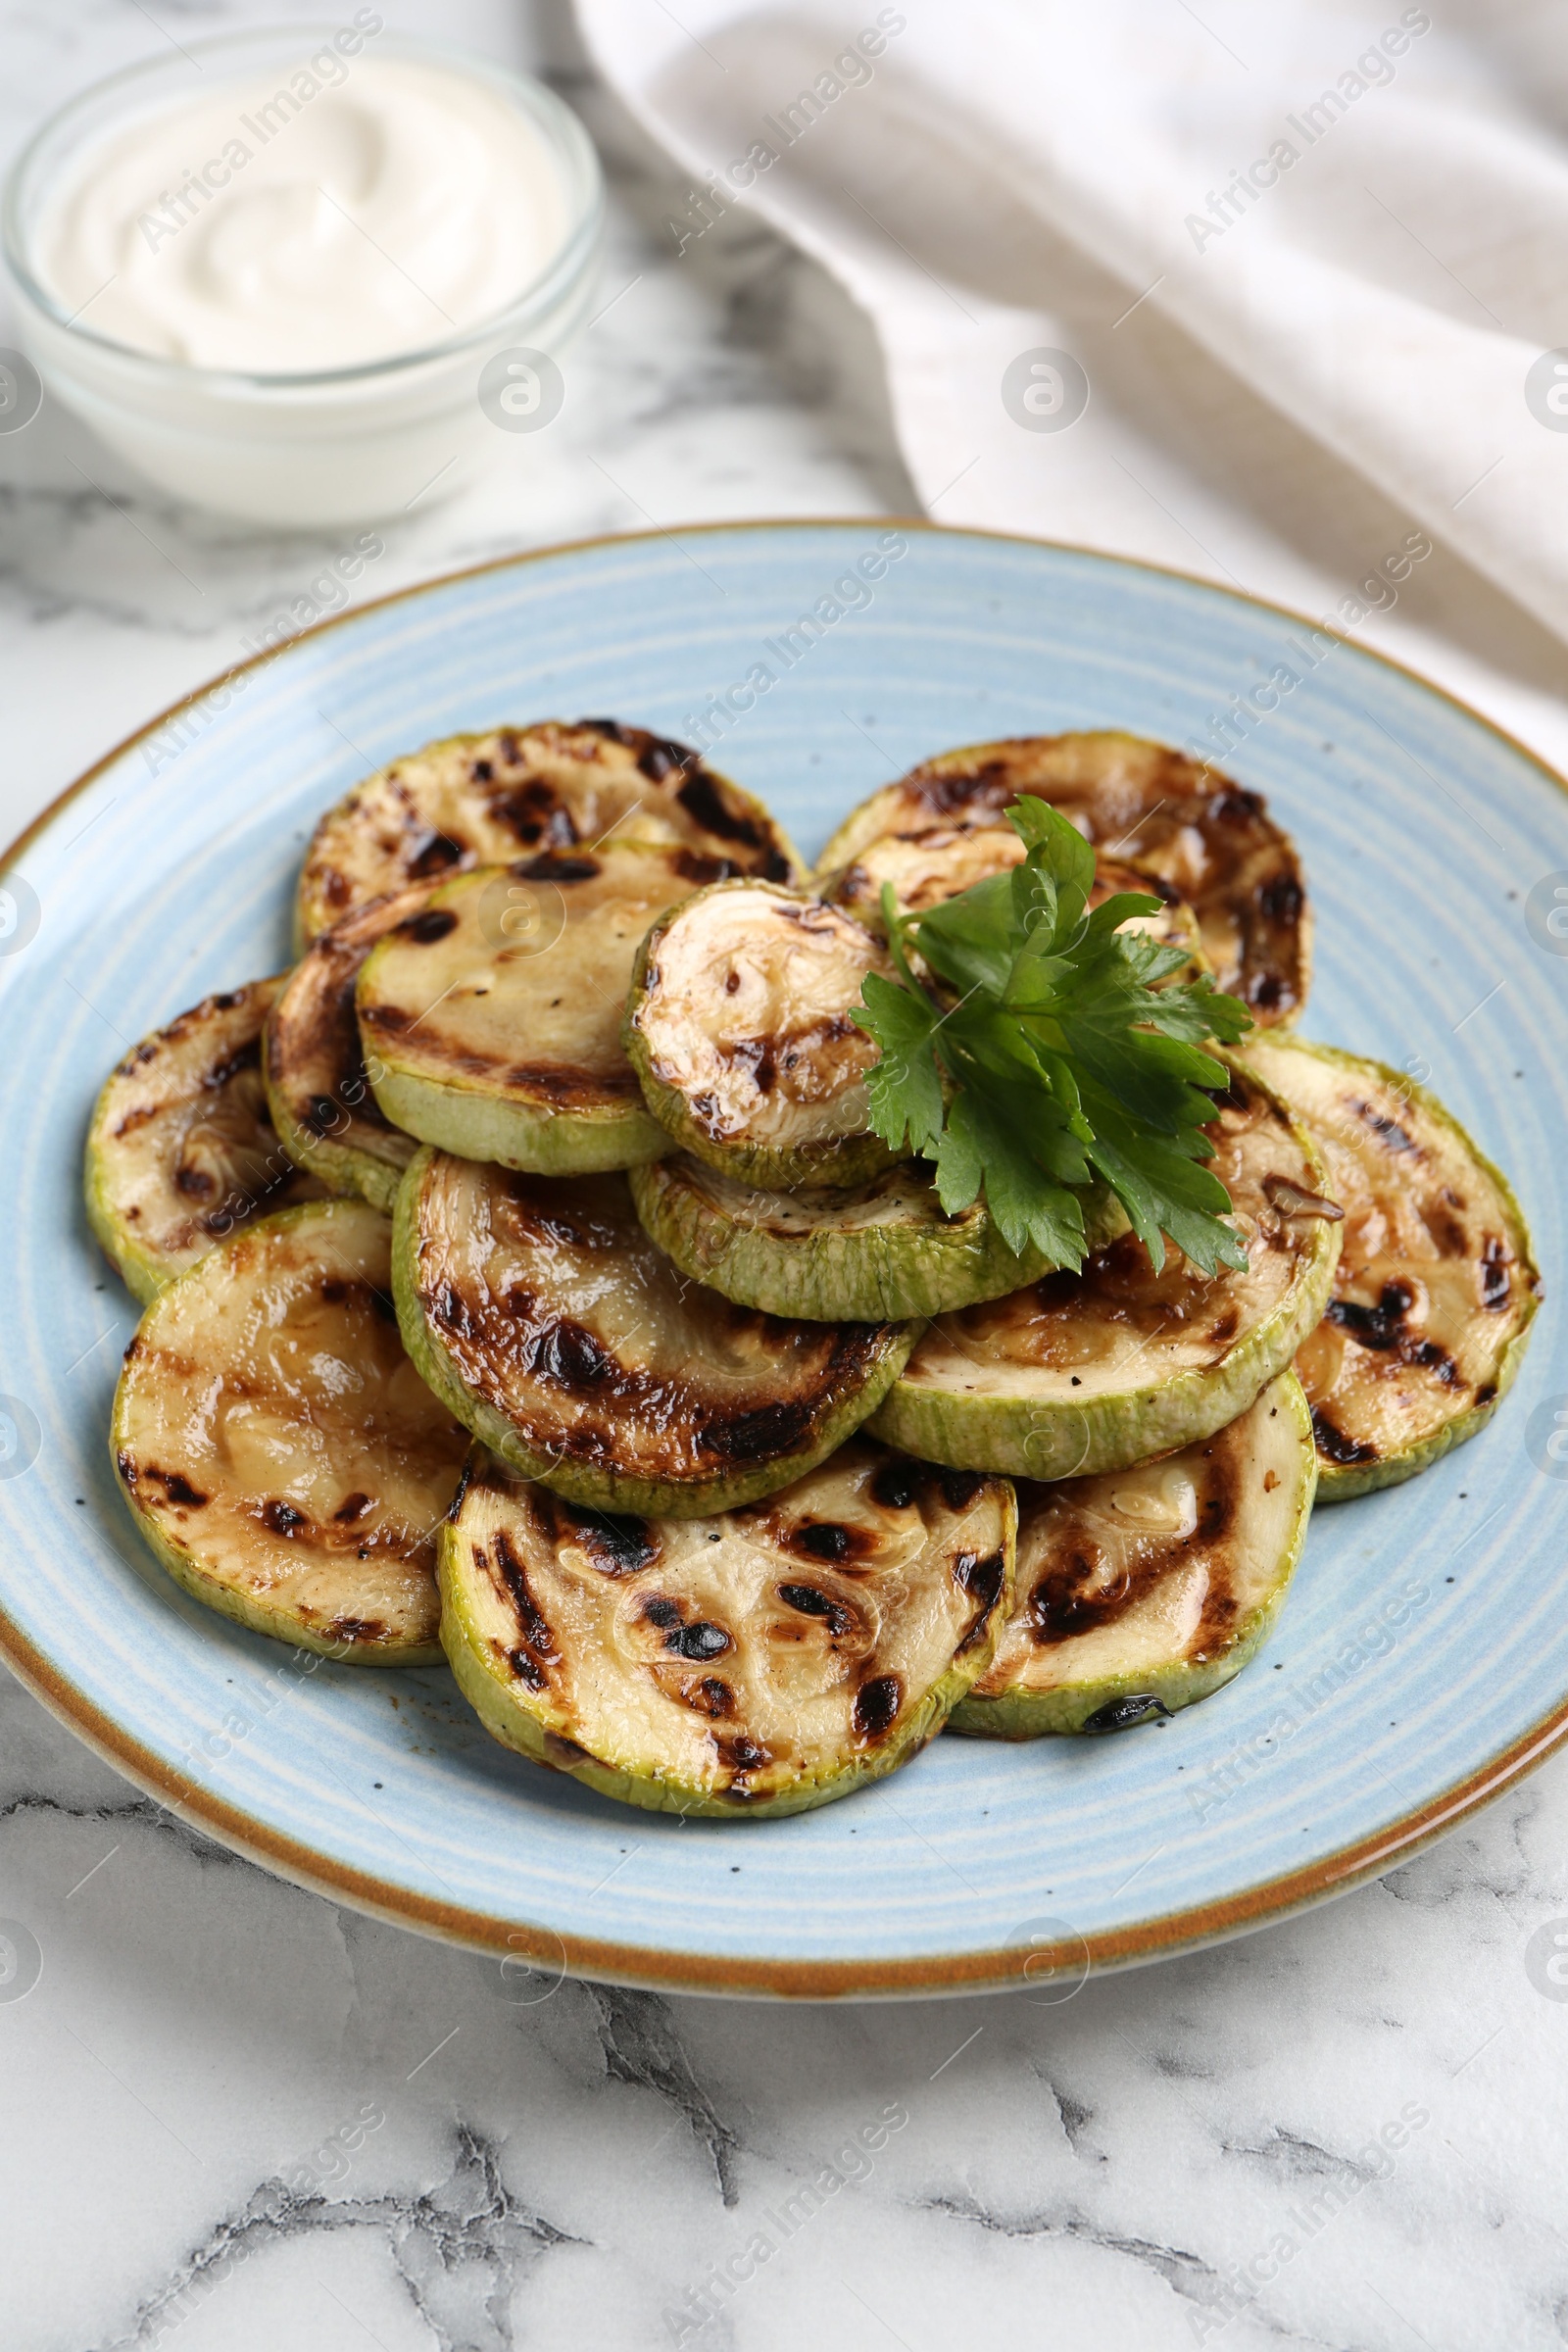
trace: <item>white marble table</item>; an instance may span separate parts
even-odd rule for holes
[[[1542,1966],[1542,1930],[1568,1913],[1568,1759],[1383,1882],[1292,1925],[1180,1963],[1091,1984],[1064,2005],[1006,1999],[783,2010],[565,1984],[533,2006],[513,2003],[495,1969],[292,1890],[179,1827],[95,1760],[0,1671],[0,1910],[36,1937],[43,1971],[24,2000],[0,1999],[0,2344],[9,2352],[106,2352],[173,2343],[183,2352],[488,2352],[543,2344],[611,2352],[681,2343],[709,2352],[922,2352],[991,2340],[1029,2348],[1336,2346],[1365,2352],[1530,2352],[1568,2341],[1568,2224],[1562,2214],[1568,1993]],[[662,234],[670,178],[584,75],[563,10],[435,1],[386,12],[552,71],[588,115],[613,165],[614,222],[606,292],[628,288],[587,341],[548,477],[514,476],[391,526],[367,593],[524,544],[715,516],[909,509],[867,334],[824,279],[737,218],[680,263]],[[0,446],[0,661],[7,730],[0,840],[123,733],[239,654],[335,551],[331,538],[266,541],[177,514],[49,416]],[[122,59],[270,10],[67,0],[0,8],[0,137],[9,148],[57,97]],[[1488,591],[1482,605],[1443,556],[1390,641],[1455,674],[1507,652],[1494,703],[1561,756],[1560,654]],[[1257,521],[1306,604],[1335,564],[1287,487]],[[866,2127],[875,2152],[843,2153]]]

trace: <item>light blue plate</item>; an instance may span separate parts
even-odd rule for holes
[[[1233,1687],[1160,1730],[1010,1748],[946,1737],[894,1782],[801,1819],[755,1825],[692,1824],[624,1810],[490,1743],[441,1672],[381,1673],[302,1662],[190,1604],[143,1552],[111,1479],[105,1441],[116,1369],[134,1310],[90,1242],[78,1203],[78,1154],[95,1088],[125,1045],[202,995],[286,963],[291,880],[315,817],[371,765],[435,736],[545,715],[613,714],[690,739],[709,710],[714,762],[768,799],[808,854],[859,796],[939,748],[1009,733],[1117,726],[1187,746],[1281,663],[1299,678],[1222,764],[1267,796],[1300,843],[1317,913],[1318,971],[1305,1031],[1419,1069],[1513,1178],[1553,1282],[1568,1151],[1568,947],[1541,919],[1568,858],[1564,788],[1521,749],[1411,675],[1346,645],[1309,660],[1304,623],[1209,586],[1106,558],[1014,540],[868,522],[752,526],[610,542],[514,562],[409,593],[308,634],[183,727],[156,726],[80,783],[17,852],[22,918],[0,949],[0,1383],[20,1449],[0,1465],[0,1642],[23,1677],[89,1741],[186,1818],[298,1882],[415,1927],[519,1956],[514,1998],[534,1998],[562,1969],[677,1986],[819,1994],[955,1988],[1031,1978],[1047,1996],[1082,1970],[1172,1950],[1268,1920],[1387,1867],[1538,1762],[1568,1729],[1568,1464],[1547,1451],[1563,1382],[1556,1297],[1548,1297],[1519,1388],[1492,1430],[1410,1486],[1319,1515],[1274,1643]],[[880,548],[895,555],[872,587],[851,567]]]

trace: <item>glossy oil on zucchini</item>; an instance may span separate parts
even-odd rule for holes
[[[908,858],[924,833],[996,827],[1007,806],[1022,794],[1052,801],[1078,825],[1098,851],[1171,884],[1197,913],[1206,957],[1220,989],[1241,996],[1263,1025],[1294,1020],[1305,1000],[1310,976],[1310,918],[1300,867],[1294,845],[1258,794],[1162,745],[1110,730],[1047,737],[1025,737],[964,747],[927,760],[860,804],[826,845],[816,870],[824,875],[852,865],[887,836],[904,838]]]
[[[1089,1475],[1202,1439],[1237,1416],[1290,1361],[1328,1300],[1339,1248],[1338,1210],[1325,1195],[1323,1167],[1304,1132],[1255,1078],[1237,1076],[1207,1130],[1216,1154],[1207,1164],[1231,1194],[1231,1222],[1247,1244],[1247,1272],[1222,1267],[1210,1278],[1171,1247],[1157,1275],[1142,1243],[1130,1232],[1088,1257],[1080,1273],[1054,1272],[1021,1292],[932,1320],[874,1420],[875,1435],[927,1458],[1041,1479]]]
[[[467,1435],[421,1382],[401,1347],[390,1291],[390,1222],[360,1201],[331,1200],[280,1211],[234,1235],[157,1295],[127,1350],[116,1397],[112,1442],[121,1488],[140,1530],[167,1570],[198,1600],[252,1630],[351,1662],[412,1664],[439,1660],[434,1532],[456,1490]]]
[[[854,918],[818,900],[764,884],[740,882],[704,891],[652,930],[636,960],[623,1036],[651,1111],[681,1149],[747,1183],[773,1188],[812,1183],[856,1185],[892,1163],[895,1154],[868,1128],[866,1075],[877,1050],[855,1020],[866,975],[892,972],[885,951]]]
[[[405,1341],[423,1377],[476,1436],[511,1467],[591,1506],[674,1516],[696,1516],[761,1497],[823,1460],[874,1408],[906,1358],[914,1333],[907,1323],[786,1321],[735,1305],[685,1278],[641,1229],[623,1175],[559,1180],[517,1174],[425,1150],[406,1176],[397,1207],[394,1284]]]
[[[460,1686],[490,1733],[508,1745],[626,1803],[692,1816],[755,1820],[802,1811],[844,1795],[901,1767],[939,1731],[953,1706],[988,1665],[1010,1602],[1015,1508],[1007,1482],[934,1469],[855,1440],[819,1467],[759,1504],[715,1516],[675,1520],[595,1513],[505,1471],[480,1450],[441,1544],[442,1637]]]
[[[1247,1061],[1289,1102],[1322,1152],[1330,1190],[1345,1211],[1344,1240],[1333,1293],[1319,1327],[1302,1343],[1296,1363],[1311,1403],[1320,1460],[1319,1500],[1345,1499],[1411,1477],[1482,1428],[1516,1377],[1542,1292],[1528,1230],[1506,1181],[1431,1092],[1373,1060],[1289,1038],[1267,1038],[1249,1046]]]
[[[615,842],[591,853],[545,854],[504,868],[474,870],[436,890],[428,904],[387,932],[367,957],[356,984],[359,1024],[377,1102],[387,1119],[416,1137],[475,1159],[553,1174],[622,1168],[670,1149],[665,1132],[650,1114],[620,1040],[621,1014],[638,947],[654,920],[713,877],[714,865],[693,851]]]
[[[1295,1373],[1285,1372],[1265,1388],[1244,1415],[1197,1445],[1124,1469],[1049,1485],[1020,1484],[1016,1601],[992,1664],[955,1714],[953,1729],[983,1737],[1017,1740],[1054,1733],[1104,1732],[1175,1712],[1220,1689],[1253,1657],[1274,1624],[1301,1550],[1313,1498],[1317,1468],[1308,1407]]]
[[[84,1184],[87,1222],[128,1288],[143,1302],[226,1235],[274,1208],[319,1197],[324,1188],[297,1167],[270,1122],[262,1074],[262,1029],[283,981],[271,978],[207,998],[132,1049],[106,1080],[92,1114],[85,1155]]]
[[[685,747],[609,718],[571,724],[553,720],[444,739],[399,759],[359,784],[319,821],[307,854],[297,895],[297,927],[300,947],[352,908],[414,883],[445,879],[476,865],[507,864],[539,853],[593,850],[608,839],[692,849],[738,871],[788,881],[800,868],[789,840],[761,805]]]

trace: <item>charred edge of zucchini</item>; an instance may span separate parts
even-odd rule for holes
[[[1012,1606],[1018,1507],[1009,1488],[1004,1501],[1004,1567],[1000,1592],[977,1639],[972,1634],[942,1675],[901,1722],[896,1738],[879,1741],[832,1776],[804,1780],[771,1797],[741,1798],[659,1772],[640,1773],[612,1765],[586,1752],[571,1738],[568,1718],[550,1722],[510,1698],[498,1683],[463,1599],[462,1534],[454,1519],[440,1529],[436,1571],[442,1598],[440,1627],[445,1653],[460,1690],[492,1739],[532,1762],[565,1774],[608,1798],[645,1810],[718,1821],[765,1821],[797,1815],[853,1794],[904,1767],[951,1721],[954,1708],[992,1661],[1001,1630]]]
[[[1437,1095],[1408,1076],[1374,1058],[1301,1038],[1281,1025],[1257,1042],[1266,1050],[1292,1050],[1346,1071],[1367,1070],[1421,1110],[1434,1124],[1456,1138],[1498,1196],[1522,1276],[1523,1321],[1497,1361],[1489,1396],[1480,1398],[1429,1436],[1398,1452],[1365,1461],[1334,1459],[1319,1436],[1317,1502],[1323,1504],[1346,1501],[1403,1483],[1429,1469],[1447,1452],[1481,1433],[1512,1388],[1528,1348],[1544,1292],[1530,1230],[1510,1182]],[[1246,1048],[1237,1056],[1247,1065]]]
[[[715,895],[743,890],[803,906],[814,903],[811,890],[742,878],[711,884],[656,920],[638,949],[622,1027],[622,1046],[635,1071],[650,1112],[672,1144],[704,1163],[758,1189],[785,1190],[800,1185],[831,1185],[849,1190],[865,1183],[897,1163],[899,1154],[870,1129],[797,1147],[715,1140],[695,1117],[685,1093],[659,1073],[639,1019],[647,996],[649,968],[673,922]],[[833,912],[858,930],[865,929],[836,906]]]
[[[345,1022],[357,1054],[360,1047],[353,996],[358,971],[384,931],[427,902],[436,885],[425,883],[360,906],[310,942],[293,973],[285,979],[265,1024],[262,1041],[262,1070],[271,1121],[290,1158],[338,1197],[358,1198],[390,1215],[400,1179],[416,1147],[412,1138],[382,1125],[368,1069],[362,1060],[343,1072],[340,1055],[330,1053],[332,1017]],[[295,1081],[291,1091],[285,1066],[290,1050],[333,1064],[329,1086],[317,1095]],[[366,1096],[369,1096],[369,1130],[384,1142],[379,1152],[338,1134],[367,1120]]]
[[[511,1470],[588,1507],[657,1518],[699,1518],[759,1501],[818,1466],[872,1414],[902,1371],[916,1341],[915,1325],[891,1331],[881,1364],[820,1422],[812,1443],[746,1469],[705,1480],[676,1482],[636,1477],[617,1470],[612,1462],[591,1463],[531,1448],[515,1422],[469,1387],[422,1303],[419,1283],[419,1195],[436,1151],[426,1145],[410,1167],[395,1202],[392,1263],[394,1298],[405,1349],[428,1388],[480,1443]]]
[[[271,1068],[270,1026],[262,1036],[263,1072],[272,1123],[285,1152],[297,1167],[313,1175],[336,1197],[358,1199],[390,1215],[404,1169],[400,1166],[351,1145],[334,1141],[330,1134],[312,1135],[295,1119],[285,1097],[273,1081]]]
[[[828,1321],[882,1321],[933,1315],[1024,1289],[1055,1263],[1045,1251],[1011,1252],[982,1203],[951,1219],[942,1214],[933,1195],[927,1223],[842,1229],[826,1223],[804,1235],[781,1235],[769,1224],[770,1212],[785,1204],[778,1194],[756,1191],[741,1205],[720,1201],[704,1182],[702,1168],[677,1155],[629,1172],[632,1196],[645,1231],[685,1274],[738,1303],[788,1318]],[[1128,1229],[1119,1203],[1107,1193],[1096,1200],[1088,1216],[1095,1248]]]
[[[1220,1649],[1202,1661],[1183,1658],[1036,1692],[1014,1690],[987,1698],[966,1696],[952,1713],[949,1729],[965,1736],[1018,1741],[1049,1736],[1085,1735],[1130,1727],[1110,1720],[1131,1701],[1151,1700],[1130,1723],[1165,1717],[1204,1700],[1237,1677],[1269,1640],[1281,1612],[1303,1548],[1319,1478],[1309,1406],[1299,1381],[1287,1369],[1270,1386],[1299,1436],[1302,1470],[1290,1534],[1268,1592]]]
[[[1035,1403],[933,1390],[900,1379],[867,1424],[868,1434],[921,1458],[1047,1482],[1120,1468],[1203,1439],[1239,1417],[1267,1384],[1290,1365],[1301,1343],[1320,1321],[1331,1293],[1342,1239],[1339,1223],[1314,1218],[1310,1247],[1284,1297],[1229,1352],[1218,1367],[1194,1367],[1129,1391],[1091,1395],[1081,1403],[1058,1396]],[[1246,1070],[1246,1080],[1283,1113],[1319,1190],[1327,1181],[1321,1157],[1306,1128],[1254,1071]],[[1238,1059],[1224,1050],[1211,1049],[1222,1062]]]

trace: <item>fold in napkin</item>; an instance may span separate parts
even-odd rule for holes
[[[1403,514],[1451,545],[1558,632],[1568,631],[1568,13],[1553,0],[1442,0],[1442,13],[1393,0],[1273,0],[1268,10],[1218,0],[922,0],[752,9],[719,0],[576,0],[586,38],[604,74],[692,174],[666,230],[676,251],[701,238],[732,204],[750,205],[830,269],[874,319],[886,355],[896,422],[914,484],[939,519],[1076,540],[1233,577],[1223,541],[1227,487],[1242,483],[1252,511],[1288,510],[1304,434],[1355,469],[1326,468],[1341,546],[1352,544],[1368,478]],[[1368,567],[1398,557],[1398,542],[1365,547]]]

